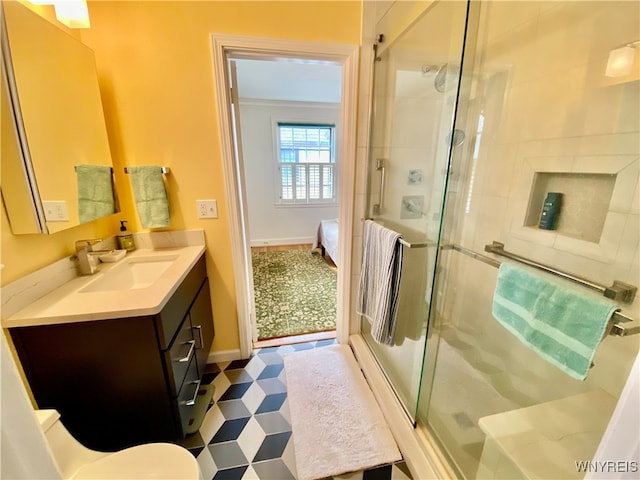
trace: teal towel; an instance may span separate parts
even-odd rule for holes
[[[618,308],[616,304],[604,298],[554,282],[541,275],[508,263],[503,263],[500,267],[493,302],[492,315],[508,330],[527,346],[572,377],[582,381],[586,378],[597,348],[602,339],[611,316]]]
[[[164,183],[164,177],[161,166],[139,166],[135,167],[128,167],[128,169],[133,189],[138,215],[143,228],[156,228],[169,226],[170,220],[170,215],[167,195]]]
[[[78,211],[80,223],[86,223],[115,213],[115,202],[113,184],[112,168],[110,166],[88,165],[77,165],[75,169],[77,177],[78,201]]]

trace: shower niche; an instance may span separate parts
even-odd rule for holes
[[[533,228],[539,228],[540,222],[545,200],[550,192],[558,192],[562,195],[553,228],[547,229],[561,235],[593,243],[599,243],[602,235],[616,181],[616,174],[608,174],[557,172],[537,172],[534,176],[529,205],[526,213],[524,225]]]
[[[598,138],[581,137],[580,141],[570,138],[564,138],[533,142],[521,146],[514,164],[514,179],[509,192],[510,218],[509,237],[549,249],[548,254],[555,250],[609,264],[615,260],[617,251],[632,232],[628,232],[627,215],[638,210],[638,176],[640,172],[640,161],[636,155],[617,154],[615,146],[626,144],[628,137],[619,133]],[[549,192],[562,193],[562,201],[555,228],[545,229],[539,227],[544,200]],[[582,152],[589,150],[602,153],[586,155]]]

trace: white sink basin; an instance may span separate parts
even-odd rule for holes
[[[80,290],[80,293],[106,291],[116,291],[140,289],[150,287],[174,262],[178,257],[178,255],[152,255],[135,258],[126,259],[117,265],[101,274],[101,276]]]
[[[8,328],[58,324],[140,316],[154,315],[160,312],[192,269],[201,260],[205,250],[204,244],[149,249],[141,248],[126,254],[125,258],[113,263],[105,263],[100,266],[99,272],[92,276],[76,276],[36,299],[30,296],[28,302],[20,298],[26,305],[2,319],[2,328]],[[3,295],[2,314],[7,315],[7,307],[12,305]],[[59,268],[66,272],[69,268],[69,258]],[[39,278],[28,284],[44,283]]]

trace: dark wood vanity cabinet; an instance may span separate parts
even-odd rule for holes
[[[111,451],[142,443],[177,440],[184,436],[195,409],[194,403],[214,335],[213,317],[204,256],[202,256],[158,314],[154,315],[51,325],[11,328],[10,332],[30,386],[39,408],[54,408],[60,412],[62,421],[75,438],[90,449]]]

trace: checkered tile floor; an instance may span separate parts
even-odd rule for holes
[[[208,410],[200,430],[189,441],[197,447],[186,445],[197,458],[204,480],[235,480],[244,479],[283,480],[296,478],[295,460],[290,423],[283,359],[284,353],[320,347],[333,344],[334,340],[320,341],[256,350],[250,359],[210,365],[211,371],[207,373],[207,380],[213,377],[215,404]],[[403,462],[336,477],[342,480],[406,480],[411,478],[406,466]]]

